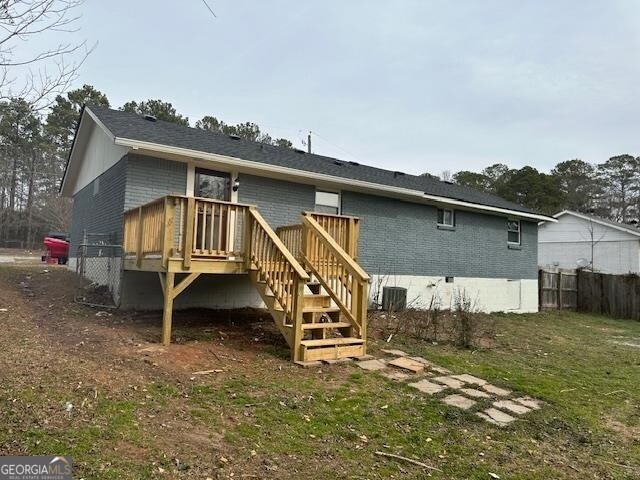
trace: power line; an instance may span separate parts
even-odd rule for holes
[[[217,16],[214,11],[213,11],[209,5],[206,0],[202,0],[202,1],[206,7],[210,12],[213,16],[213,17],[217,18]]]

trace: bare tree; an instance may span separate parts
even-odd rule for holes
[[[54,44],[49,48],[45,48],[26,55],[22,46],[35,38],[50,34],[71,34],[78,31],[77,25],[79,17],[76,13],[84,0],[0,0],[0,101],[15,97],[24,98],[36,110],[47,108],[57,94],[63,93],[77,77],[79,68],[94,47],[88,48],[86,41]]]

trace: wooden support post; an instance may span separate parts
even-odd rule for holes
[[[175,231],[174,227],[175,207],[175,199],[171,197],[165,197],[164,204],[163,238],[162,249],[162,264],[165,269],[167,268],[169,258],[171,257],[173,248]]]
[[[136,262],[138,267],[140,267],[142,263],[143,255],[143,222],[142,207],[138,207],[138,228],[137,233]]]
[[[301,343],[303,336],[303,328],[302,328],[304,300],[304,292],[305,282],[296,275],[293,292],[294,296],[292,313],[293,329],[293,337],[291,346],[292,358],[293,361],[302,361],[302,347]]]
[[[243,244],[243,256],[245,267],[249,271],[251,267],[252,231],[253,220],[251,207],[244,209],[243,226],[243,236],[242,240]]]
[[[164,302],[163,311],[162,339],[162,343],[167,347],[170,343],[171,339],[172,317],[174,293],[174,288],[175,272],[167,272],[165,276]]]
[[[195,216],[197,213],[195,210],[195,200],[192,196],[187,199],[187,207],[184,237],[185,238],[183,250],[183,266],[185,269],[189,269],[191,265],[191,259],[194,237],[194,228]]]

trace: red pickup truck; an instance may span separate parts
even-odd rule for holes
[[[67,239],[67,235],[59,232],[51,232],[44,238],[43,242],[46,254],[42,256],[42,262],[52,263],[57,261],[57,263],[62,265],[67,264],[69,256],[69,242]]]

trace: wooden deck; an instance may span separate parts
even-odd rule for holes
[[[162,342],[170,344],[173,300],[181,294],[202,274],[249,274],[279,329],[291,347],[293,361],[304,361],[365,355],[366,351],[366,318],[368,299],[368,276],[357,263],[359,218],[303,212],[300,224],[282,227],[275,232],[260,214],[255,206],[190,197],[169,195],[124,213],[124,270],[157,272],[164,297]],[[175,283],[176,273],[188,274],[181,282]]]

